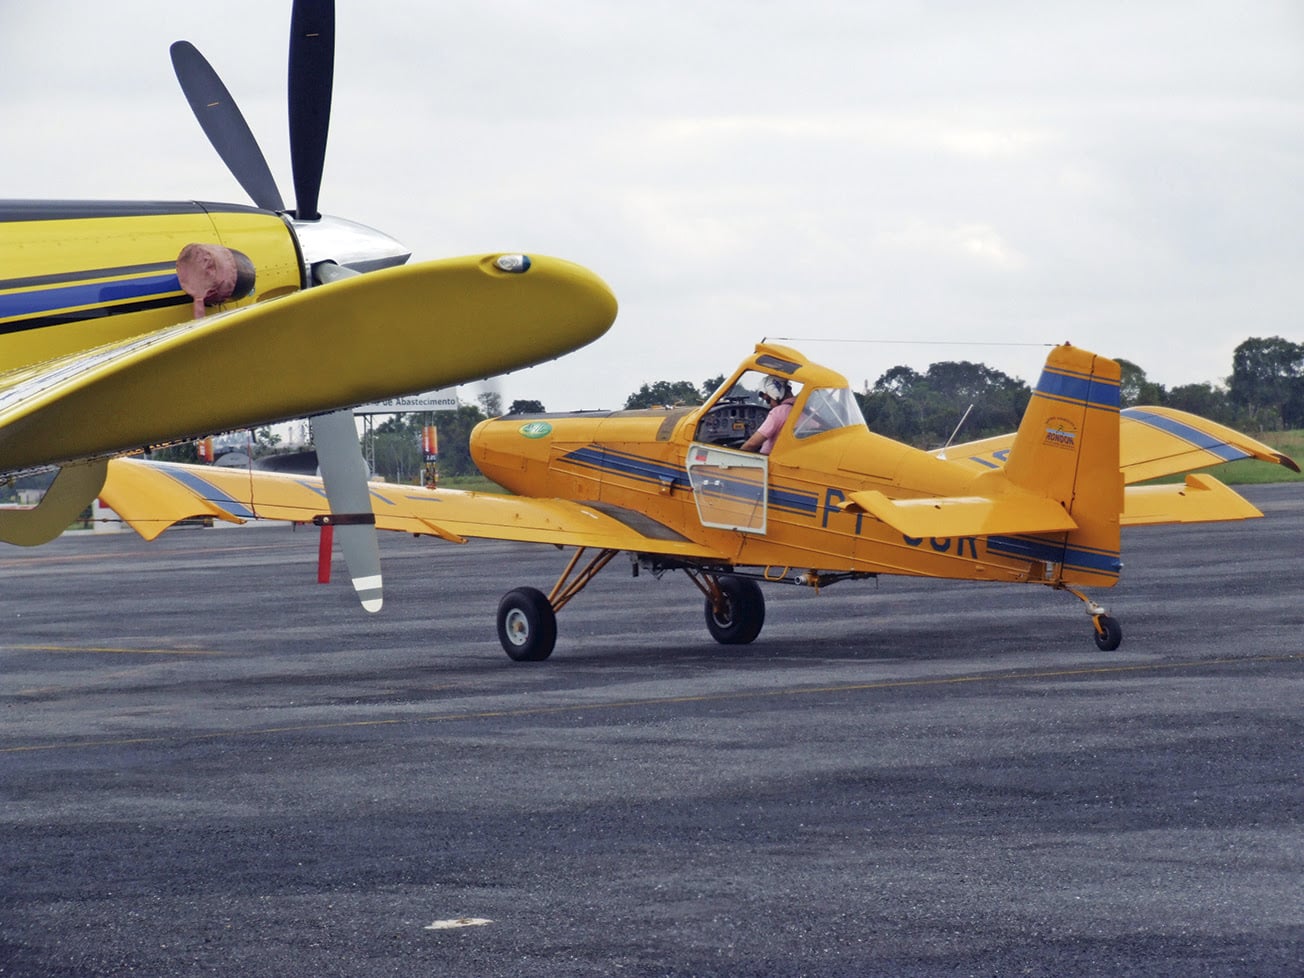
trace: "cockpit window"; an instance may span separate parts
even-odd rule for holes
[[[837,388],[818,388],[811,391],[792,429],[794,436],[799,439],[808,437],[828,431],[850,426],[866,426],[865,419],[853,394],[847,387]]]

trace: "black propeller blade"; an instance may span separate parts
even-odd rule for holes
[[[332,98],[335,31],[334,0],[296,0],[292,10],[288,84],[290,145],[297,211],[299,220],[315,220],[320,216],[317,207],[325,156]]]
[[[285,207],[267,163],[248,125],[224,84],[202,54],[190,42],[178,41],[171,46],[171,56],[177,78],[194,114],[210,142],[242,187],[259,208],[282,212]]]

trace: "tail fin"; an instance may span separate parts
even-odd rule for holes
[[[1052,350],[1015,437],[1004,470],[1006,478],[1016,486],[1058,501],[1071,515],[1079,528],[1064,534],[1024,538],[1004,538],[1012,547],[1017,546],[1049,564],[1048,580],[1107,587],[1116,582],[1120,566],[1120,519],[1124,500],[1119,448],[1120,368],[1113,360],[1065,344]]]

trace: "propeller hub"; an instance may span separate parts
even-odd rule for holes
[[[312,275],[306,270],[322,262],[331,262],[358,272],[366,272],[402,265],[409,259],[411,252],[395,239],[380,231],[359,223],[340,218],[325,216],[311,222],[287,216],[287,220],[296,236],[305,266],[305,281],[311,281]]]

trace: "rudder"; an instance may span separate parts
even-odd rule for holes
[[[1123,507],[1123,482],[1119,459],[1120,368],[1115,361],[1066,344],[1052,349],[1022,420],[1004,468],[1005,478],[1020,488],[1057,500],[1070,513],[1079,528],[1062,535],[1014,538],[1029,554],[1056,566],[1048,568],[1049,580],[1071,584],[1109,586],[1116,582],[1120,566],[1120,518]]]

